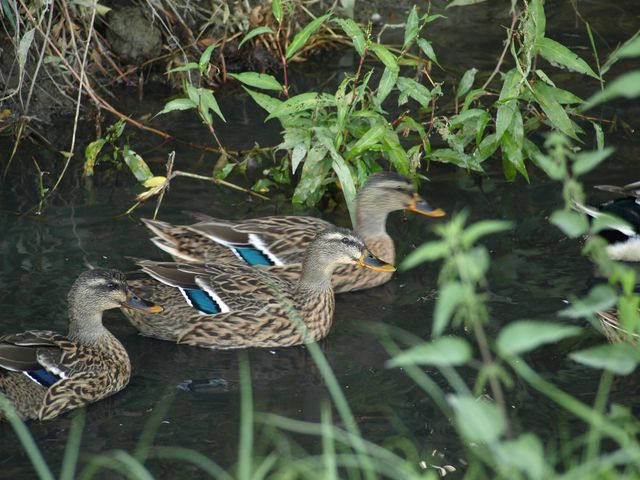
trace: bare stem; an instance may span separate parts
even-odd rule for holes
[[[481,87],[484,91],[485,90],[500,70],[501,67],[507,52],[509,49],[513,35],[513,34],[518,17],[514,8],[511,13],[512,13],[512,22],[508,32],[507,38],[502,52],[500,56],[497,64],[495,68],[489,77]]]

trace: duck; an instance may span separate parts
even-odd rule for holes
[[[103,399],[120,391],[128,384],[131,373],[131,365],[126,350],[116,337],[105,328],[102,321],[103,312],[123,305],[149,313],[158,313],[162,309],[134,295],[128,288],[125,275],[118,270],[94,269],[82,273],[73,284],[68,294],[69,329],[66,335],[47,330],[32,330],[0,337],[0,391],[12,404],[17,414],[24,420],[50,420],[65,412]],[[4,420],[4,413],[0,413],[0,419]]]
[[[166,307],[162,314],[152,317],[123,304],[122,311],[142,335],[192,346],[215,349],[262,348],[289,347],[320,340],[328,334],[332,324],[335,303],[331,279],[334,270],[341,265],[352,265],[381,272],[392,272],[396,268],[372,254],[358,235],[347,229],[331,227],[318,234],[309,244],[302,264],[301,273],[295,281],[247,265],[228,263],[213,264],[209,263],[192,264],[175,262],[159,262],[148,260],[136,260],[141,278],[128,280],[133,290]]]
[[[577,209],[585,213],[592,219],[598,218],[603,214],[612,215],[624,221],[627,225],[618,225],[601,231],[597,233],[607,241],[606,251],[609,257],[614,260],[626,262],[640,262],[640,181],[623,186],[599,185],[594,188],[620,195],[619,197],[594,207],[576,204]]]
[[[593,220],[604,214],[612,215],[624,221],[626,225],[617,225],[597,232],[607,243],[605,248],[608,256],[613,260],[625,262],[637,270],[640,265],[640,180],[623,186],[607,185],[597,185],[596,189],[616,194],[619,197],[594,207],[576,204],[577,209],[585,213]],[[637,344],[640,335],[629,331],[620,324],[618,311],[616,308],[602,311],[596,311],[596,315],[600,321],[605,335],[609,342],[615,343],[624,341],[628,343]]]
[[[239,221],[224,220],[201,214],[193,214],[199,222],[186,226],[177,226],[159,220],[141,219],[147,228],[156,235],[150,240],[162,250],[170,254],[175,261],[195,263],[209,262],[243,264],[261,268],[269,268],[272,273],[297,276],[301,273],[304,253],[315,235],[332,226],[328,221],[308,216],[270,216]],[[432,207],[417,194],[414,184],[407,178],[394,172],[383,172],[371,175],[356,197],[355,220],[354,231],[361,236],[373,254],[391,264],[395,264],[395,244],[385,228],[389,213],[400,210],[407,210],[431,217],[442,217],[446,213],[441,209]],[[353,265],[342,265],[336,269],[332,280],[335,294],[372,288],[390,281],[392,273],[359,268]]]

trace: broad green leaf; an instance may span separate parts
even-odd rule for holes
[[[374,145],[378,144],[384,138],[386,130],[390,128],[388,125],[378,123],[368,130],[366,132],[353,146],[351,146],[345,156],[346,161],[354,157],[359,155]]]
[[[471,358],[472,351],[468,343],[464,339],[456,337],[441,337],[441,338],[415,346],[396,355],[386,363],[387,367],[392,368],[413,365],[454,366],[465,365]]]
[[[270,113],[265,120],[266,121],[277,117],[300,114],[301,112],[335,104],[335,98],[332,96],[327,94],[312,92],[308,92],[292,97],[283,102]]]
[[[326,158],[327,150],[322,144],[315,144],[310,148],[305,161],[302,166],[300,178],[293,195],[292,202],[300,204],[304,203],[315,204],[320,198],[323,191],[321,188],[331,167],[331,162]]]
[[[497,442],[506,429],[506,421],[497,406],[483,399],[477,400],[470,396],[464,395],[448,395],[447,400],[455,412],[456,424],[464,436],[470,441],[491,444]]]
[[[267,33],[274,34],[273,30],[269,27],[265,26],[262,26],[255,28],[246,34],[239,44],[238,48],[242,47],[243,44],[249,40],[259,35]]]
[[[588,222],[584,214],[582,214],[569,210],[557,210],[550,216],[550,222],[562,230],[564,234],[571,238],[575,238],[585,234],[588,228]]]
[[[595,122],[591,122],[593,126],[595,132],[596,138],[596,145],[598,150],[603,150],[605,141],[604,136],[603,130],[601,125]]]
[[[635,370],[640,359],[638,349],[626,343],[618,343],[616,344],[602,345],[575,352],[570,353],[569,357],[573,360],[584,365],[594,368],[607,370],[617,375],[627,375],[631,373]]]
[[[555,66],[562,67],[572,71],[588,75],[594,78],[599,79],[598,75],[593,71],[589,65],[576,54],[563,45],[549,38],[540,38],[536,43],[536,47],[541,56]]]
[[[542,0],[530,0],[528,7],[530,16],[534,23],[535,27],[535,41],[539,41],[545,37],[546,23],[546,18],[543,6]]]
[[[640,70],[634,70],[634,71],[624,74],[614,80],[606,86],[604,90],[591,97],[583,106],[582,110],[586,110],[596,105],[610,100],[615,98],[622,97],[632,99],[640,96]]]
[[[524,320],[520,320],[509,324],[500,331],[496,343],[496,347],[499,354],[504,357],[525,353],[535,349],[542,345],[557,342],[565,338],[578,335],[582,330],[578,326],[565,325],[557,323]]]
[[[453,314],[466,292],[465,287],[458,282],[453,281],[444,285],[439,291],[438,297],[434,311],[434,317],[432,335],[434,337],[440,336],[450,322]]]
[[[538,77],[547,84],[553,87],[555,87],[556,86],[554,82],[547,76],[545,72],[538,68],[535,72]]]
[[[410,269],[425,262],[436,260],[444,257],[449,251],[447,244],[442,241],[431,241],[423,244],[407,256],[402,262],[399,267],[400,271],[405,271]]]
[[[385,66],[388,69],[394,71],[397,75],[399,68],[396,57],[384,46],[380,44],[374,43],[370,47],[370,48]]]
[[[364,34],[360,27],[351,19],[335,19],[334,21],[339,24],[346,34],[350,37],[353,44],[358,54],[362,57],[365,52],[365,39]]]
[[[398,77],[398,72],[397,67],[394,71],[394,69],[385,68],[385,69],[379,83],[375,98],[380,106],[392,90],[396,84]]]
[[[34,38],[35,32],[35,27],[26,31],[20,40],[17,50],[17,54],[20,74],[21,76],[24,69],[27,59],[28,52],[30,48]]]
[[[423,38],[419,38],[417,42],[419,47],[426,56],[429,59],[439,66],[440,66],[437,59],[435,52],[430,42]]]
[[[464,247],[467,248],[471,247],[477,240],[485,236],[509,230],[513,227],[512,223],[507,221],[493,220],[485,220],[474,223],[465,229],[461,236],[461,242]]]
[[[482,172],[483,169],[475,158],[468,154],[450,149],[438,149],[432,151],[430,157],[433,160],[446,163],[450,163],[469,170]]]
[[[288,60],[304,46],[311,36],[331,15],[330,13],[315,19],[308,24],[299,32],[295,36],[287,48],[285,54],[285,58]]]
[[[454,127],[460,126],[469,120],[478,118],[483,117],[488,117],[489,114],[485,110],[481,109],[469,109],[457,115],[452,116],[449,120],[451,125]]]
[[[640,56],[640,31],[637,31],[633,36],[626,41],[610,54],[607,60],[601,68],[601,74],[603,75],[607,73],[613,65],[622,58],[629,57]]]
[[[252,98],[257,104],[269,113],[274,112],[283,102],[278,99],[259,92],[254,91],[250,89],[243,87],[244,89]]]
[[[498,143],[512,122],[514,113],[517,108],[517,100],[519,89],[519,83],[522,77],[516,69],[512,69],[505,75],[499,99],[499,105],[497,110],[496,129],[496,140]]]
[[[85,153],[85,160],[83,168],[83,176],[92,176],[94,172],[94,168],[96,161],[98,155],[103,147],[106,143],[106,138],[100,138],[90,143],[86,148]]]
[[[295,173],[299,164],[303,161],[306,155],[308,150],[307,145],[300,143],[295,146],[292,150],[291,156],[292,168],[292,173]]]
[[[178,111],[192,109],[197,108],[198,105],[189,98],[179,98],[170,101],[166,103],[164,107],[156,116],[168,113],[174,111]]]
[[[576,160],[572,168],[574,175],[578,176],[590,171],[613,153],[614,149],[613,147],[608,147],[602,150],[591,151],[578,153],[576,156]]]
[[[141,156],[132,150],[125,148],[123,151],[123,155],[125,162],[138,181],[141,183],[153,177],[153,175],[150,169]]]
[[[582,318],[598,311],[606,310],[615,305],[617,298],[615,291],[610,285],[600,284],[592,288],[586,296],[580,299],[573,300],[570,307],[569,307],[557,313],[560,316],[571,318]]]
[[[466,94],[471,88],[475,79],[475,76],[478,70],[475,68],[471,68],[464,73],[462,78],[457,88],[456,93],[456,98],[459,98]]]
[[[559,103],[568,105],[573,104],[581,104],[585,101],[571,92],[549,85],[546,85],[542,88]]]
[[[574,127],[565,110],[555,98],[554,93],[549,89],[553,88],[541,82],[536,82],[533,86],[533,91],[536,99],[542,108],[547,117],[553,126],[555,128],[569,137],[579,140],[575,131]]]
[[[506,466],[524,473],[524,478],[532,480],[542,480],[550,476],[545,474],[548,467],[544,449],[540,439],[532,433],[524,433],[516,439],[502,442],[498,450],[499,454],[498,458],[502,467]]]
[[[480,89],[474,89],[469,92],[466,96],[462,107],[460,110],[461,113],[464,113],[469,107],[473,101],[487,94],[486,90]]]
[[[200,72],[204,74],[205,73],[209,64],[210,60],[213,50],[217,47],[218,43],[214,42],[205,49],[201,56],[199,60],[199,64],[198,64]]]
[[[431,100],[431,93],[428,88],[412,79],[405,77],[397,77],[396,86],[401,92],[398,103],[400,105],[406,103],[408,97],[410,97],[417,101],[421,106],[425,108],[429,107]]]
[[[403,50],[407,48],[411,44],[418,34],[419,30],[419,20],[417,12],[417,8],[414,4],[407,19],[405,28],[404,37]]]
[[[331,166],[338,176],[351,218],[352,224],[356,224],[355,209],[356,190],[351,171],[343,158],[336,152],[332,152],[333,161]]]
[[[278,23],[282,23],[283,19],[283,11],[281,3],[281,0],[272,0],[272,12],[274,17]]]
[[[245,72],[237,74],[229,73],[228,75],[244,84],[257,88],[268,90],[282,91],[282,86],[273,76],[266,74],[262,74],[254,72]]]

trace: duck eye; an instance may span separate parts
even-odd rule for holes
[[[347,245],[350,244],[350,240],[346,237],[344,237],[341,239],[342,243]]]
[[[117,289],[117,287],[116,283],[112,282],[108,282],[106,286],[108,290],[113,290]]]
[[[405,191],[404,187],[399,186],[395,188],[396,191],[404,193]]]

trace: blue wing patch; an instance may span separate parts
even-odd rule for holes
[[[28,377],[40,385],[48,388],[60,380],[60,377],[44,369],[38,369],[40,370],[28,371],[24,372]]]
[[[266,254],[259,250],[255,248],[249,247],[232,247],[243,260],[247,263],[252,266],[271,266],[275,264]]]
[[[191,306],[203,313],[212,314],[220,313],[221,309],[219,305],[206,291],[195,289],[182,289],[181,290]]]

